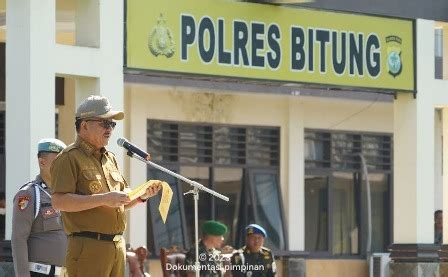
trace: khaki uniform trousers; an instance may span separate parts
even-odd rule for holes
[[[107,277],[124,276],[125,272],[125,250],[125,242],[123,238],[118,242],[110,241],[96,240],[92,238],[68,236],[68,246],[66,258],[66,268],[69,277]]]

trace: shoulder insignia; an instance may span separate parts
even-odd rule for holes
[[[271,250],[270,249],[265,247],[261,247],[261,249],[263,253],[266,253],[270,254],[271,252]]]
[[[241,258],[238,254],[234,256],[234,260],[236,264],[240,263],[241,259]]]
[[[33,181],[31,181],[23,185],[19,188],[19,191],[25,191],[27,190],[35,184]]]
[[[72,144],[66,147],[62,152],[62,153],[64,152],[68,152],[74,149],[78,148],[79,147],[75,144],[73,142]]]
[[[28,206],[30,200],[30,196],[26,195],[23,195],[18,197],[18,201],[17,204],[20,211],[24,211]]]

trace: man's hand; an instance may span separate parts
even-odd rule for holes
[[[104,196],[104,205],[111,207],[120,207],[120,206],[129,204],[131,201],[126,192],[120,191],[110,191],[112,192],[105,193]]]
[[[151,184],[151,186],[147,188],[146,193],[140,197],[143,200],[145,200],[156,195],[161,189],[162,188],[162,184],[163,182],[159,180],[150,180]]]

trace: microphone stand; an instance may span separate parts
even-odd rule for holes
[[[192,189],[183,195],[189,194],[193,194],[194,205],[195,235],[195,269],[196,277],[199,277],[200,267],[199,257],[199,253],[198,246],[199,248],[198,227],[198,212],[199,190],[205,191],[210,194],[223,200],[228,202],[229,198],[210,189],[195,181],[193,181],[181,175],[171,171],[155,163],[145,159],[141,157],[130,151],[128,151],[127,154],[129,156],[137,159],[153,167],[162,171],[191,185]]]

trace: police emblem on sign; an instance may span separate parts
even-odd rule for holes
[[[388,73],[394,77],[394,78],[399,75],[401,74],[403,65],[402,63],[401,56],[401,48],[402,40],[400,37],[391,35],[393,36],[387,36],[386,38],[387,50],[387,61]]]
[[[159,18],[157,21],[157,26],[153,28],[149,35],[148,44],[149,49],[152,54],[156,57],[160,55],[163,55],[169,58],[173,56],[175,52],[175,44],[173,38],[172,32],[166,25],[166,21],[163,17],[163,14],[160,14]]]

